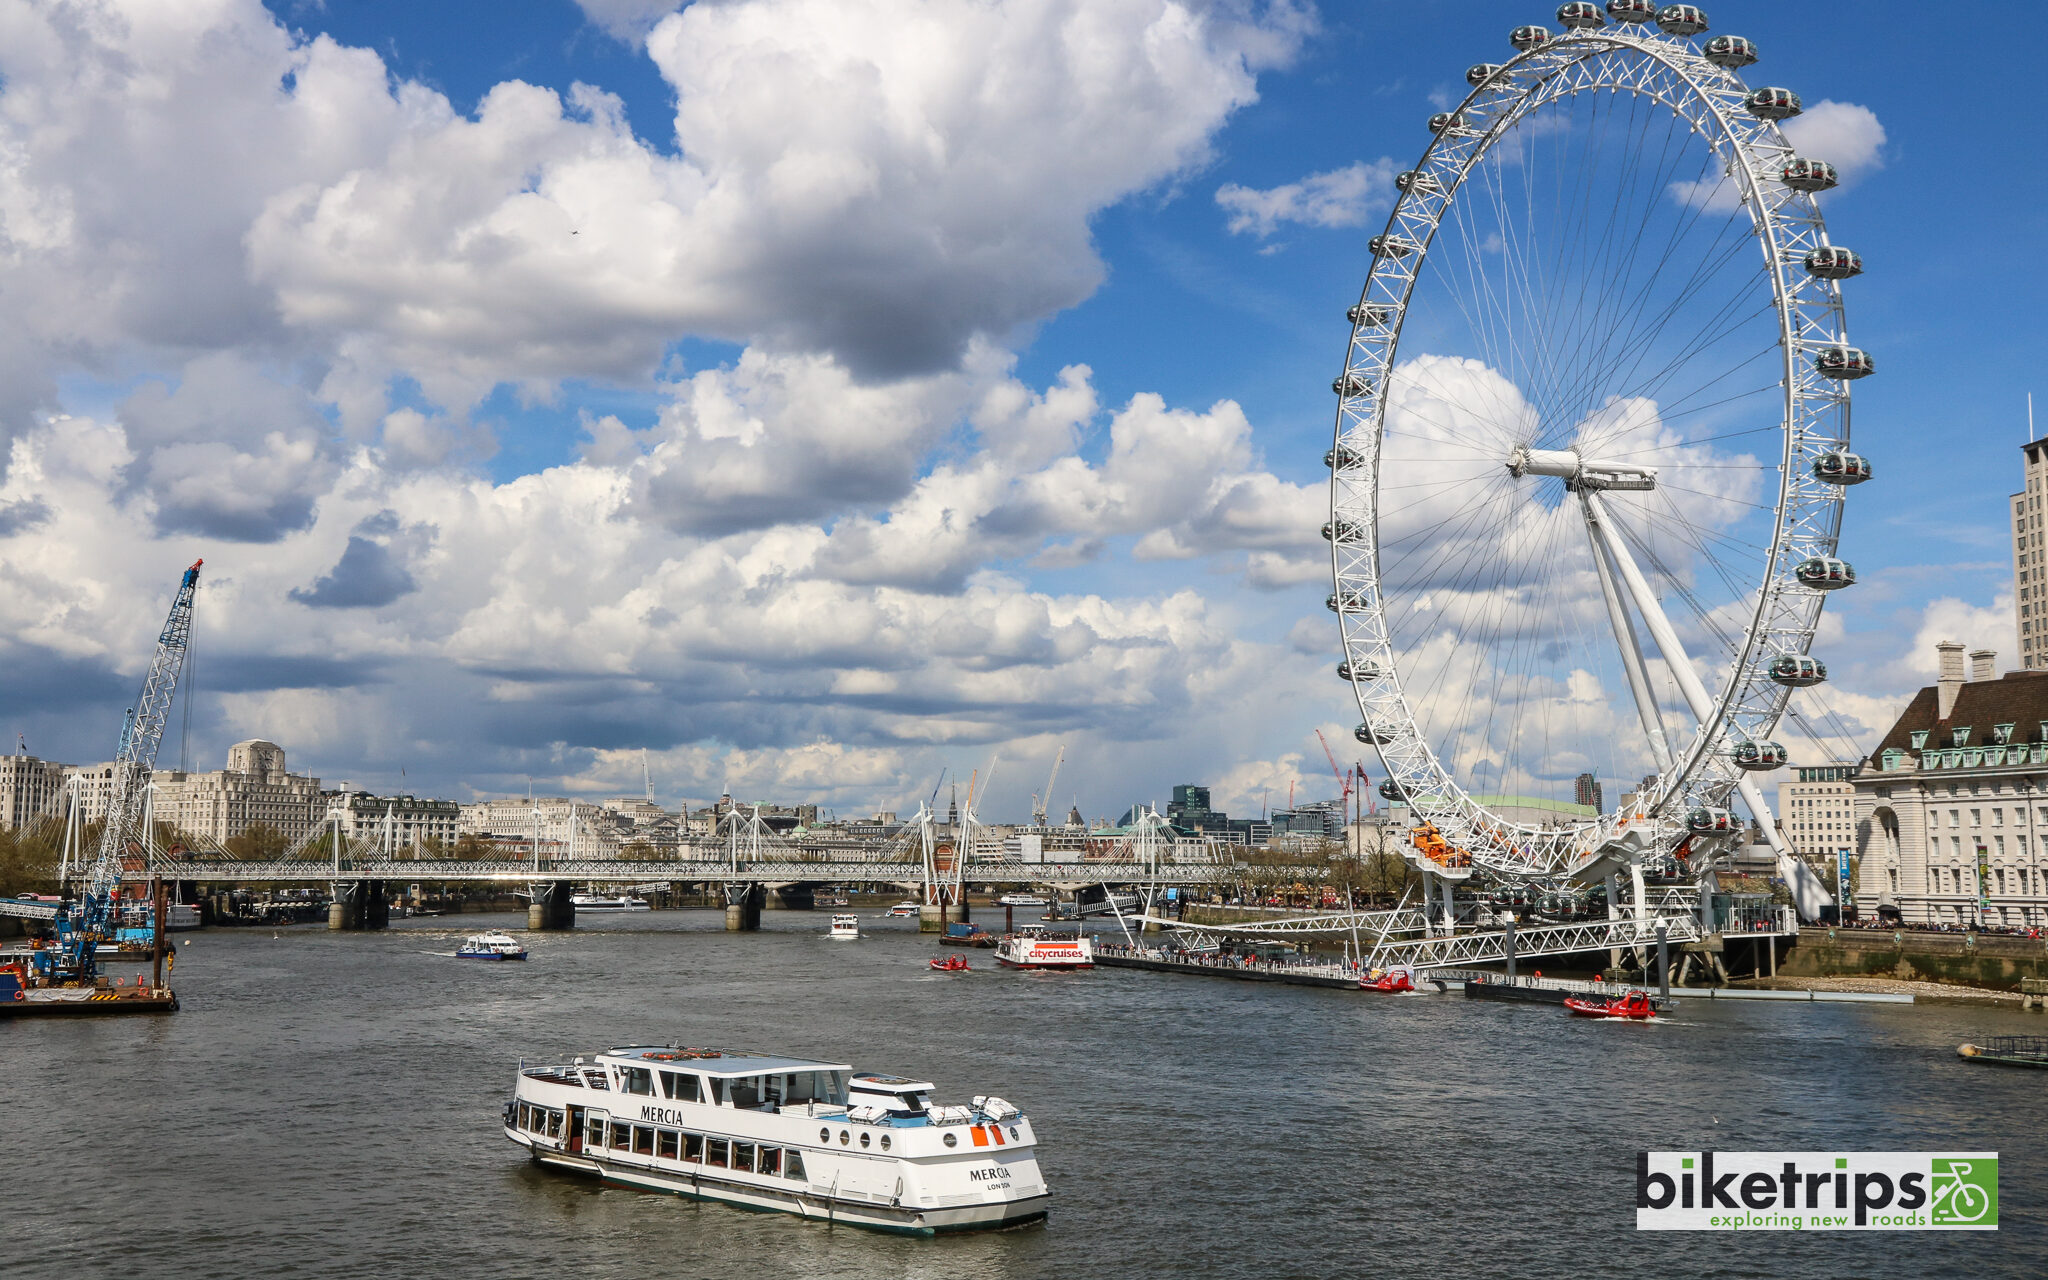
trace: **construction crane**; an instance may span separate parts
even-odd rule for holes
[[[1044,792],[1033,797],[1033,822],[1035,826],[1044,827],[1049,826],[1047,808],[1064,756],[1064,744],[1059,744]]]
[[[99,848],[76,897],[66,902],[55,919],[57,945],[33,953],[39,974],[46,983],[91,983],[97,975],[96,947],[111,935],[123,864],[131,840],[147,855],[152,835],[142,827],[149,782],[189,647],[193,604],[202,561],[197,561],[184,572],[159,640],[137,704],[127,714],[113,768]]]
[[[1337,764],[1331,747],[1321,730],[1317,729],[1316,734],[1340,787],[1340,803],[1345,832],[1345,844],[1349,847],[1352,818],[1350,807],[1354,786],[1354,778]]]

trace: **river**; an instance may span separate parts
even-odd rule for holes
[[[1109,969],[1071,975],[1012,974],[978,951],[971,975],[929,974],[914,921],[864,920],[865,941],[825,942],[826,913],[768,912],[759,934],[726,934],[717,911],[585,918],[573,932],[530,935],[531,962],[493,965],[451,958],[464,933],[524,923],[511,915],[399,921],[385,933],[222,929],[180,936],[175,1017],[0,1024],[0,1268],[10,1280],[46,1277],[575,1277],[885,1277],[975,1278],[1282,1277],[2041,1275],[2048,1169],[2040,1148],[2048,1074],[1969,1066],[1953,1047],[1996,1033],[2048,1031],[2042,1016],[1952,1006],[1687,1003],[1663,1026],[1568,1021],[1558,1010],[1430,996],[1387,997]],[[617,1044],[672,1041],[813,1055],[935,1079],[943,1102],[999,1093],[1033,1115],[1055,1204],[1046,1225],[997,1234],[911,1240],[602,1187],[530,1164],[497,1128],[516,1064]],[[2002,1224],[1996,1233],[1638,1233],[1632,1224],[1637,1150],[1998,1150]]]

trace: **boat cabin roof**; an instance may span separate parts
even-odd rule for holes
[[[810,1071],[851,1072],[850,1064],[758,1054],[730,1050],[682,1049],[665,1046],[619,1047],[606,1050],[601,1056],[637,1066],[648,1065],[674,1070],[688,1070],[711,1076],[728,1078]]]
[[[851,1087],[897,1094],[927,1093],[935,1091],[935,1085],[930,1082],[915,1080],[903,1077],[873,1073],[862,1073],[851,1077]]]

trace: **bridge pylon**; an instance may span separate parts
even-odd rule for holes
[[[365,931],[382,930],[388,926],[389,906],[383,880],[362,879],[332,882],[332,897],[329,908],[328,929],[341,931]]]
[[[559,931],[573,929],[575,921],[572,883],[568,881],[535,882],[531,888],[528,912],[528,929],[535,931]]]
[[[759,931],[761,920],[761,913],[766,903],[767,888],[761,883],[730,882],[725,885],[726,905],[726,930],[731,931]]]

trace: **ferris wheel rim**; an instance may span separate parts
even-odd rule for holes
[[[1748,87],[1731,69],[1714,65],[1687,39],[1626,31],[1580,28],[1525,49],[1473,86],[1411,172],[1429,174],[1432,160],[1450,158],[1456,174],[1436,190],[1404,188],[1381,234],[1397,241],[1390,253],[1376,251],[1355,311],[1331,454],[1330,520],[1332,576],[1348,675],[1366,732],[1385,733],[1372,743],[1399,792],[1434,820],[1476,836],[1475,862],[1508,874],[1548,874],[1564,869],[1633,820],[1670,825],[1678,807],[1726,799],[1743,775],[1722,757],[1732,741],[1769,734],[1784,711],[1791,691],[1763,677],[1766,664],[1780,656],[1809,654],[1823,595],[1791,582],[1788,567],[1798,549],[1832,557],[1838,538],[1843,496],[1839,486],[1809,484],[1796,465],[1820,446],[1847,449],[1849,397],[1845,381],[1822,382],[1801,363],[1820,344],[1848,347],[1840,281],[1798,277],[1787,249],[1828,245],[1825,224],[1810,192],[1768,189],[1771,169],[1758,161],[1764,151],[1788,161],[1798,156],[1771,120],[1736,114]],[[1541,106],[1600,88],[1649,95],[1703,136],[1713,153],[1727,155],[1765,260],[1779,339],[1783,402],[1770,544],[1745,614],[1741,648],[1712,700],[1714,715],[1701,723],[1638,814],[1605,813],[1560,833],[1506,820],[1470,793],[1445,765],[1421,731],[1403,683],[1386,614],[1378,500],[1387,388],[1422,265],[1464,182],[1511,128]],[[1683,103],[1616,75],[1570,84],[1562,76],[1600,60],[1630,59],[1669,77],[1658,88],[1683,91]],[[1343,451],[1360,444],[1367,455],[1350,490],[1370,493],[1370,502],[1348,501]],[[1363,513],[1367,571],[1346,550],[1346,521]],[[1389,306],[1383,341],[1370,337],[1376,284],[1392,281],[1397,287],[1377,300]],[[1838,428],[1829,434],[1811,429],[1826,417]],[[1518,847],[1510,854],[1496,847],[1503,836]]]

